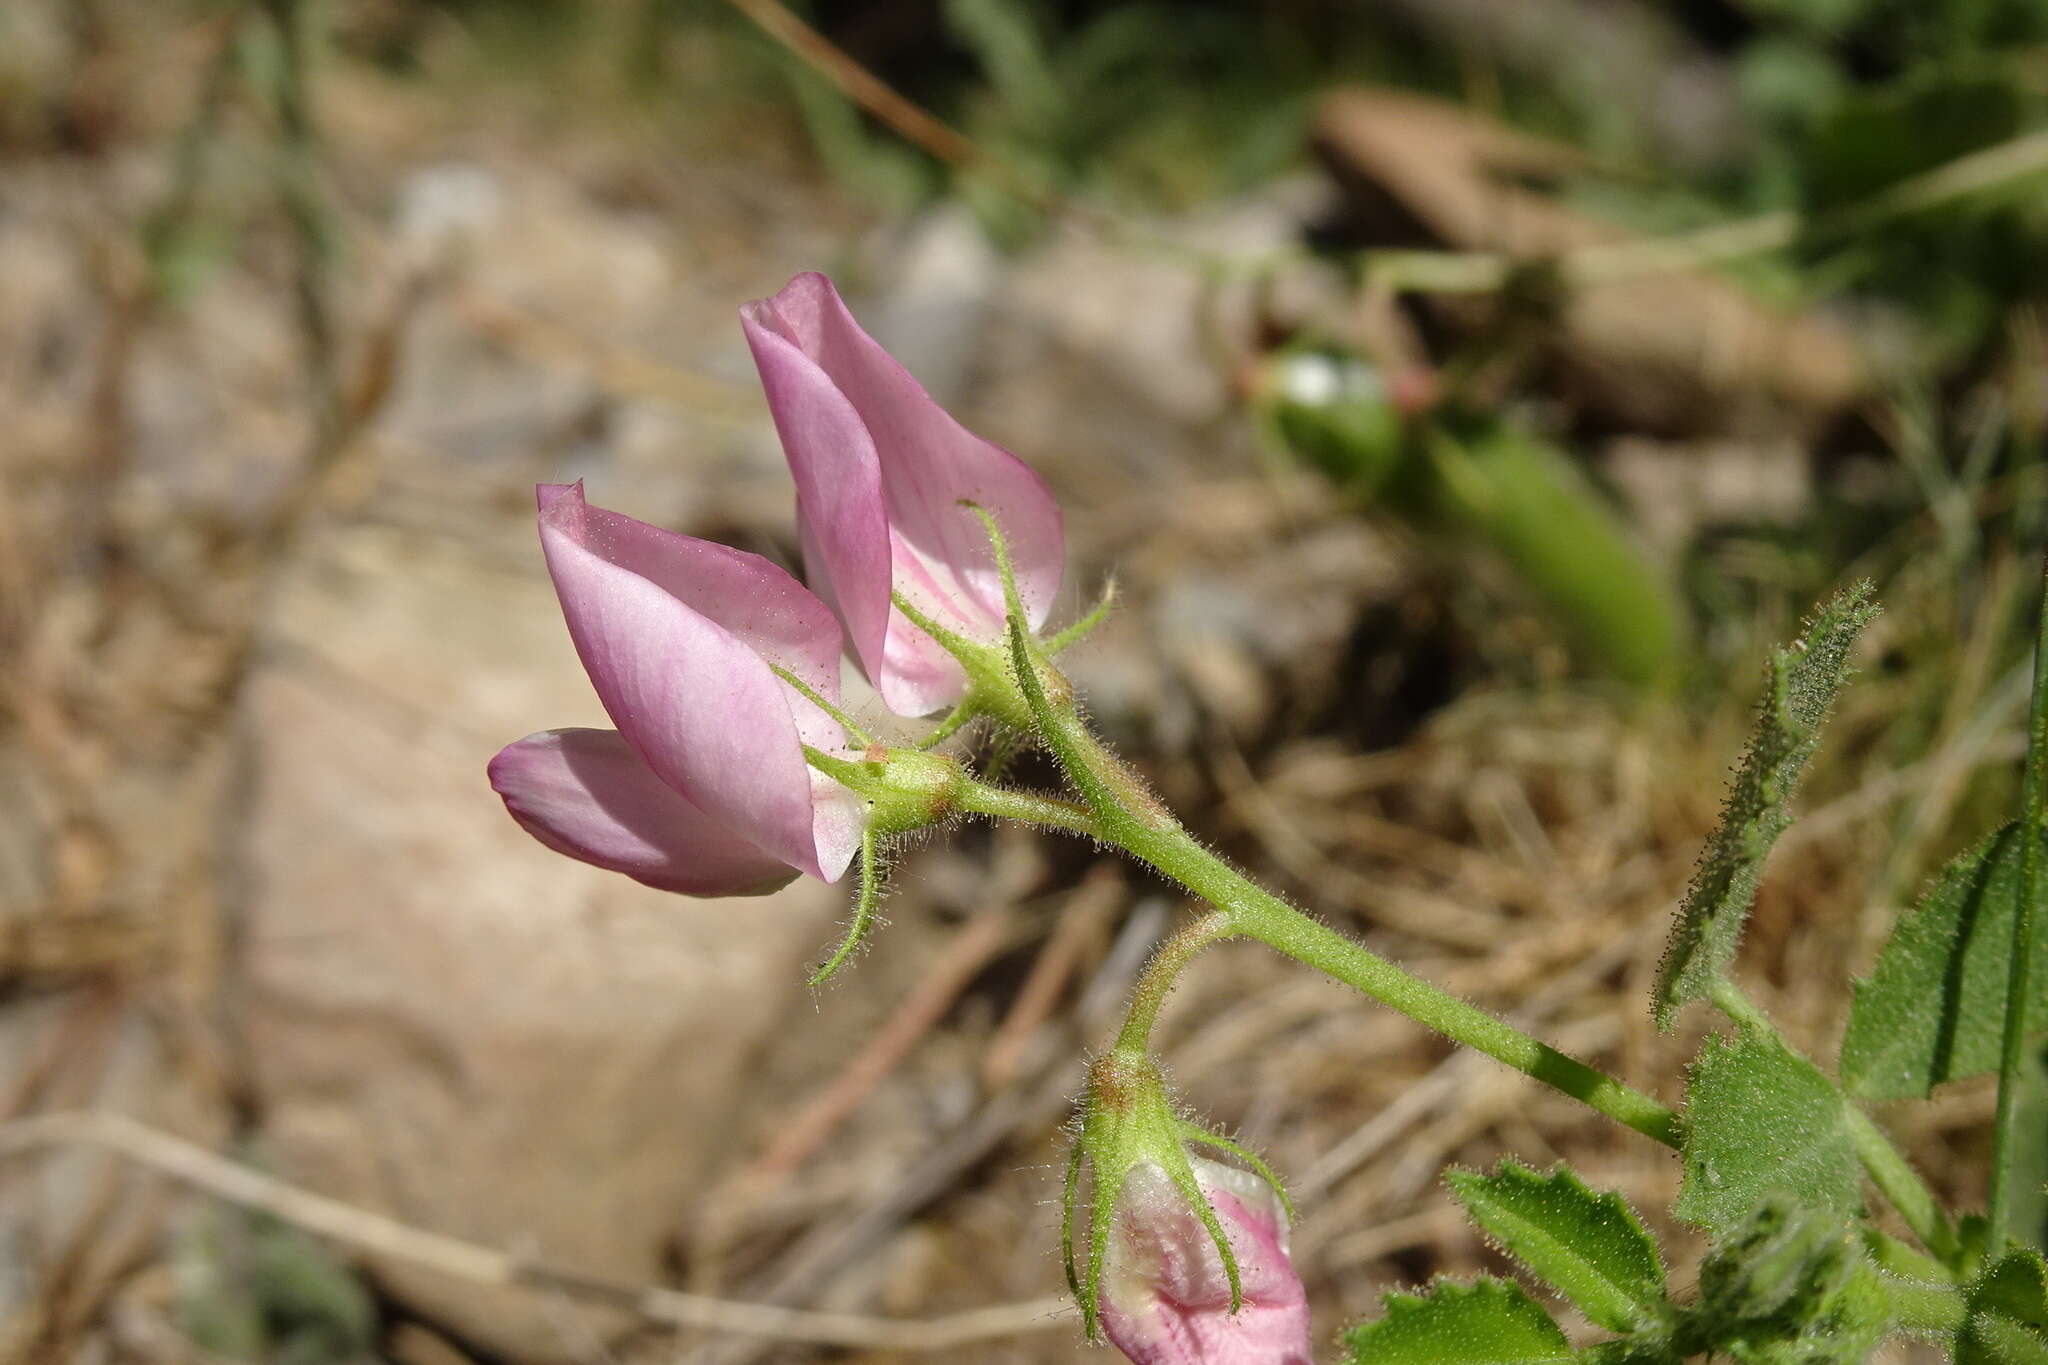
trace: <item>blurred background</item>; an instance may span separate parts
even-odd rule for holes
[[[734,309],[818,267],[939,399],[1048,477],[1070,519],[1070,617],[1115,573],[1123,609],[1070,663],[1097,720],[1202,836],[1344,930],[1675,1103],[1703,1018],[1657,1036],[1646,993],[1667,924],[1741,745],[1764,651],[1837,583],[1869,575],[1886,603],[1761,895],[1740,971],[1798,1042],[1831,1056],[1855,974],[1937,864],[1999,819],[2016,786],[2048,424],[2048,11],[2035,0],[788,0],[5,0],[0,9],[0,1360],[321,1365],[1099,1359],[1060,1300],[1054,1206],[1069,1101],[1147,950],[1185,911],[1166,888],[1071,840],[967,827],[903,857],[873,949],[821,994],[800,985],[845,912],[847,890],[803,881],[764,901],[681,901],[551,855],[512,826],[482,777],[495,748],[532,730],[601,720],[562,628],[532,532],[531,485],[582,477],[595,503],[794,562],[790,490]],[[1170,1005],[1158,1038],[1187,1099],[1290,1177],[1319,1338],[1433,1272],[1501,1268],[1437,1186],[1443,1164],[1566,1157],[1666,1229],[1675,1158],[1301,970],[1239,945],[1209,954]],[[1946,1196],[1980,1200],[1991,1091],[1973,1082],[1887,1117]],[[144,1131],[65,1119],[88,1108],[134,1115]],[[196,1146],[256,1174],[232,1190]]]

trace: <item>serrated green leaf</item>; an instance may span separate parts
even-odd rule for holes
[[[1869,978],[1859,982],[1839,1061],[1844,1084],[1855,1094],[1878,1099],[1925,1097],[1939,1083],[1998,1070],[2006,1010],[2014,919],[2020,900],[2024,842],[2016,824],[2010,824],[1950,862],[1917,906],[1896,927]],[[2048,981],[2048,933],[2034,937],[2033,980]],[[2048,1029],[2048,997],[2031,1001],[2029,1032]],[[2048,913],[2036,907],[2037,921],[2048,922]]]
[[[2006,1254],[1979,1277],[1967,1295],[1967,1316],[1956,1341],[1955,1365],[2048,1365],[2048,1266],[2038,1251],[2018,1250]]]
[[[1786,1192],[1807,1208],[1848,1215],[1861,1209],[1861,1174],[1842,1097],[1816,1067],[1771,1036],[1745,1029],[1734,1042],[1710,1040],[1690,1072],[1683,1148],[1683,1180],[1676,1216],[1717,1231],[1735,1226],[1772,1194]]]
[[[1880,610],[1870,599],[1872,585],[1864,580],[1842,591],[1817,612],[1796,641],[1771,653],[1756,728],[1733,783],[1720,823],[1707,843],[1673,929],[1654,994],[1654,1013],[1661,1028],[1685,1002],[1706,998],[1732,959],[1767,856],[1777,838],[1791,822],[1790,804],[1803,766],[1813,751],[1836,692],[1849,674],[1847,657],[1859,633]]]
[[[1658,1323],[1665,1311],[1663,1267],[1654,1241],[1620,1194],[1594,1192],[1568,1167],[1560,1166],[1546,1176],[1512,1161],[1504,1161],[1493,1176],[1469,1171],[1454,1171],[1445,1178],[1474,1220],[1541,1279],[1549,1283],[1596,1324],[1621,1333]]]
[[[1543,1309],[1516,1283],[1482,1276],[1470,1284],[1437,1280],[1426,1295],[1390,1294],[1382,1318],[1350,1327],[1344,1334],[1351,1365],[1534,1365],[1569,1361],[1573,1354],[1563,1333]]]

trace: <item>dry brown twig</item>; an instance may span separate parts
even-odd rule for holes
[[[982,176],[1021,201],[1046,212],[1070,211],[1075,207],[1029,181],[1007,163],[996,158],[883,81],[777,0],[728,0],[734,8],[854,102],[907,141],[958,170]]]
[[[738,1302],[593,1277],[420,1228],[273,1178],[123,1115],[97,1110],[40,1115],[0,1125],[0,1159],[87,1147],[114,1154],[234,1204],[254,1209],[361,1252],[396,1259],[477,1284],[540,1289],[627,1309],[650,1323],[825,1345],[918,1352],[952,1350],[969,1343],[1068,1325],[1064,1298],[1043,1298],[920,1320],[895,1320],[857,1314],[801,1310]]]
[[[977,973],[1010,942],[1014,918],[1006,901],[977,913],[959,932],[885,1024],[826,1086],[775,1126],[775,1140],[736,1177],[734,1183],[743,1199],[783,1180],[810,1157],[940,1021]]]
[[[1120,864],[1105,860],[1092,869],[1073,893],[986,1051],[982,1072],[984,1086],[991,1092],[1004,1089],[1021,1073],[1032,1044],[1055,1009],[1063,987],[1079,967],[1090,945],[1107,932],[1113,912],[1123,903],[1125,891]]]

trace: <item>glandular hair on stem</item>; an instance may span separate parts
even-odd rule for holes
[[[1126,770],[1117,781],[1117,795],[1127,811],[1149,827],[1161,830],[1169,830],[1176,827],[1177,823],[1171,812],[1139,776]]]
[[[1053,710],[1066,711],[1076,704],[1076,691],[1072,683],[1060,669],[1045,661],[1038,660],[1035,669],[1040,688],[1048,704]]]

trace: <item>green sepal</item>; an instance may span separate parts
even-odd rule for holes
[[[1061,1245],[1066,1279],[1082,1310],[1085,1329],[1091,1341],[1098,1335],[1103,1271],[1119,1202],[1132,1173],[1142,1165],[1156,1166],[1179,1191],[1208,1234],[1220,1258],[1231,1292],[1231,1313],[1243,1306],[1242,1274],[1229,1236],[1200,1183],[1185,1147],[1189,1141],[1214,1147],[1239,1157],[1286,1198],[1269,1166],[1241,1145],[1200,1128],[1178,1113],[1158,1064],[1141,1051],[1118,1046],[1095,1060],[1090,1068],[1078,1135],[1068,1163],[1062,1198]],[[1084,1161],[1090,1171],[1089,1219],[1085,1265],[1078,1252],[1075,1212],[1080,1203],[1080,1174]]]
[[[958,814],[970,782],[961,766],[951,758],[910,748],[883,748],[877,744],[856,758],[804,746],[807,764],[853,792],[863,803],[858,886],[852,915],[840,942],[807,982],[812,988],[824,984],[849,962],[873,926],[881,891],[887,846],[904,834],[948,822]]]
[[[866,938],[873,925],[882,879],[883,867],[876,834],[871,829],[863,833],[859,857],[859,881],[853,912],[839,944],[806,981],[813,989],[824,985],[847,963]]]
[[[1012,634],[1022,634],[1032,660],[1043,661],[1083,639],[1107,619],[1115,603],[1115,583],[1107,584],[1103,597],[1087,614],[1048,640],[1039,640],[1032,632],[1021,599],[1006,539],[993,513],[972,501],[964,500],[960,504],[983,524],[1003,591],[1007,615],[1002,639],[981,642],[958,634],[924,612],[901,591],[891,592],[892,605],[912,624],[948,652],[961,666],[967,682],[960,702],[915,747],[930,750],[976,720],[988,717],[1019,734],[1035,730],[1034,711],[1018,672]]]
[[[1810,1208],[1845,1216],[1861,1211],[1861,1171],[1844,1099],[1824,1074],[1769,1033],[1744,1028],[1734,1041],[1710,1040],[1691,1069],[1688,1084],[1681,1192],[1674,1211],[1681,1218],[1719,1232],[1734,1227],[1774,1193],[1789,1192]]]
[[[1853,1093],[1876,1099],[1925,1097],[1940,1083],[1995,1071],[1999,1068],[2012,954],[2013,925],[2022,893],[2021,865],[2026,847],[2017,823],[2010,823],[1945,866],[1917,906],[1897,924],[1869,978],[1857,983],[1852,1011],[1839,1058],[1844,1085]],[[2048,933],[2034,939],[2032,980],[2048,982]],[[2048,999],[2037,992],[2029,1005],[2028,1034],[2048,1029]],[[2035,922],[2048,922],[2038,903]]]
[[[1755,731],[1736,775],[1720,824],[1709,839],[1680,910],[1654,991],[1654,1013],[1659,1027],[1668,1027],[1676,1010],[1686,1002],[1707,998],[1732,959],[1767,857],[1777,838],[1791,822],[1790,804],[1803,767],[1815,748],[1834,696],[1849,674],[1847,657],[1859,633],[1880,610],[1871,599],[1872,585],[1867,580],[1846,588],[1818,611],[1795,642],[1771,653]]]
[[[1222,1151],[1240,1160],[1271,1187],[1278,1198],[1290,1223],[1296,1218],[1296,1211],[1290,1194],[1277,1172],[1259,1155],[1236,1141],[1201,1127],[1191,1121],[1183,1120],[1181,1126],[1183,1134],[1188,1142]]]
[[[885,839],[948,822],[957,814],[969,778],[954,759],[915,748],[882,748],[878,745],[858,758],[841,757],[807,746],[804,751],[808,765],[846,787],[864,801],[863,824],[869,836]]]
[[[1542,1365],[1573,1360],[1574,1354],[1561,1329],[1519,1283],[1483,1276],[1469,1283],[1437,1279],[1424,1295],[1389,1294],[1381,1318],[1347,1328],[1343,1337],[1350,1365]]]
[[[1453,1170],[1445,1178],[1474,1221],[1539,1278],[1555,1288],[1595,1324],[1621,1333],[1652,1327],[1668,1319],[1663,1266],[1655,1242],[1620,1194],[1593,1191],[1565,1165],[1543,1175],[1510,1160],[1502,1162],[1493,1175]]]
[[[967,680],[963,698],[933,732],[918,744],[920,748],[931,748],[976,719],[987,716],[1015,730],[1028,731],[1032,728],[1031,711],[1022,696],[1006,639],[996,644],[985,644],[957,635],[924,613],[901,592],[892,593],[892,603],[907,619],[947,651],[961,666]]]
[[[1105,582],[1102,592],[1095,605],[1085,614],[1044,641],[1044,649],[1048,656],[1056,656],[1084,640],[1108,619],[1118,599],[1118,585],[1113,577]]]
[[[1084,1335],[1091,1342],[1098,1336],[1097,1307],[1093,1294],[1085,1291],[1077,1265],[1074,1240],[1074,1213],[1079,1191],[1079,1182],[1086,1150],[1079,1133],[1071,1144],[1062,1182],[1060,1241],[1063,1272],[1069,1291],[1083,1311]]]

